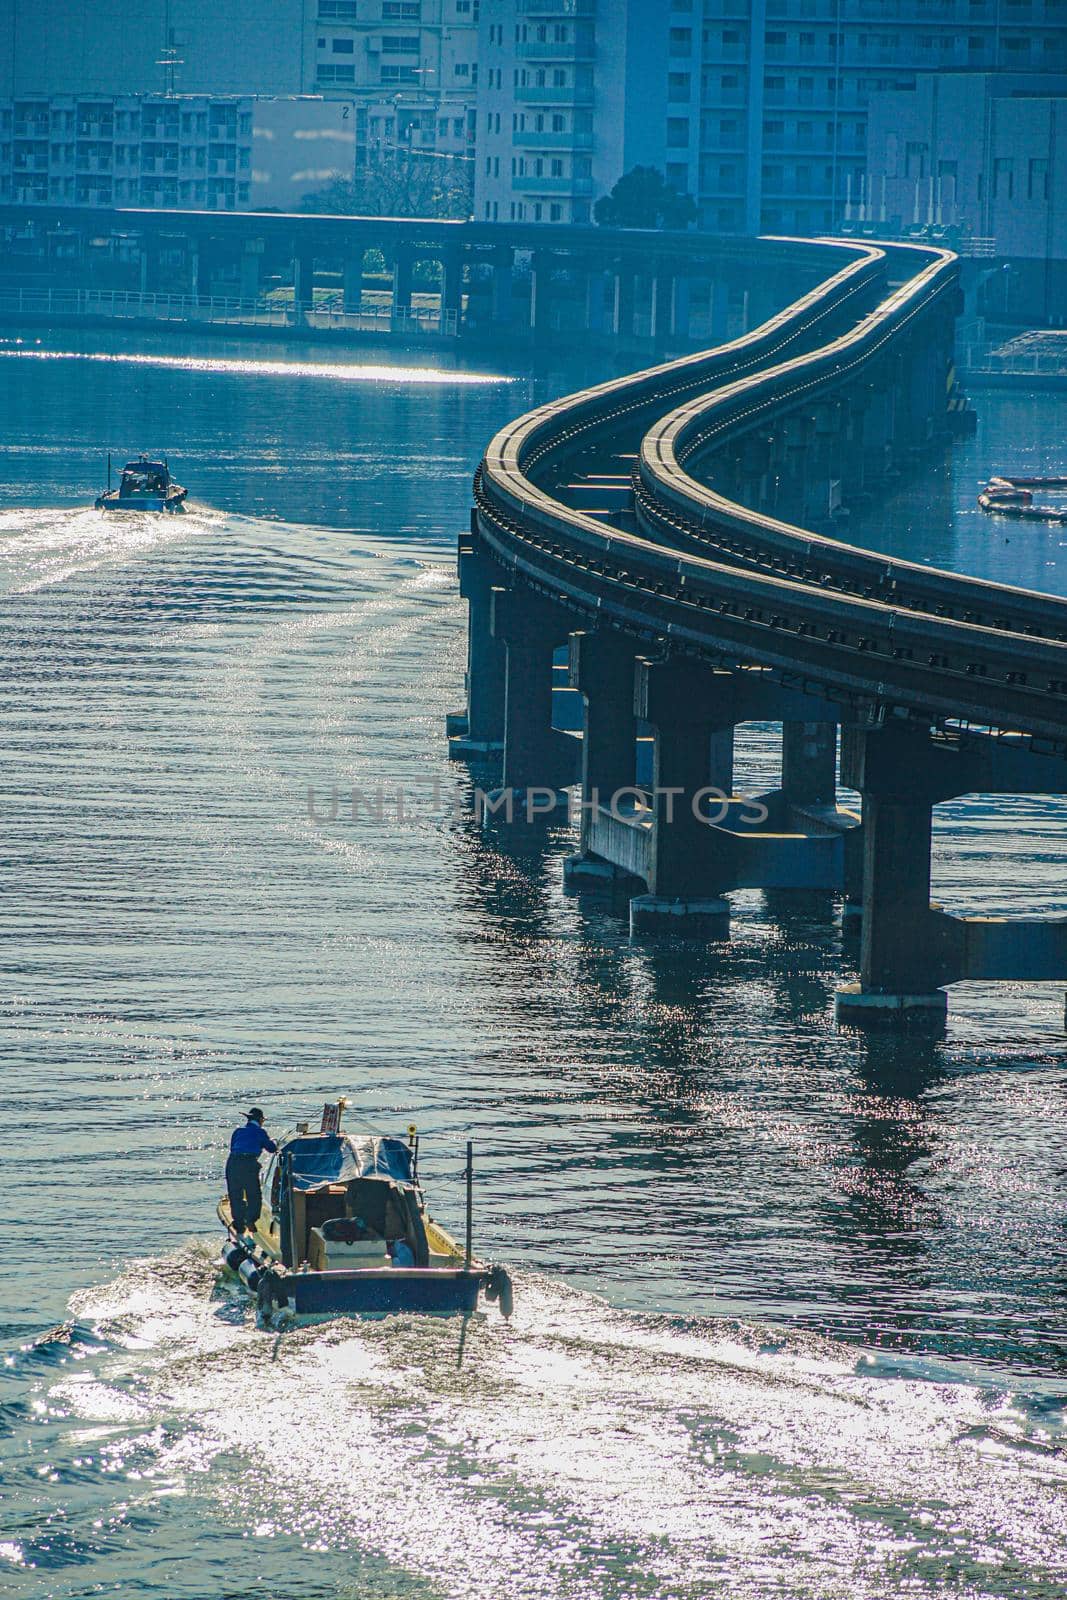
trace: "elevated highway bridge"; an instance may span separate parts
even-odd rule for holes
[[[862,917],[860,982],[838,993],[838,1016],[862,1023],[944,1016],[946,985],[965,978],[1055,980],[1067,977],[1067,923],[951,917],[930,905],[931,816],[936,803],[965,793],[1067,793],[1067,601],[858,549],[835,535],[840,512],[973,421],[954,379],[952,344],[959,297],[956,259],[945,250],[823,242],[823,280],[740,339],[581,392],[521,416],[492,439],[476,476],[471,528],[460,544],[460,586],[469,603],[468,707],[452,724],[455,755],[500,761],[502,790],[520,794],[582,784],[582,849],[568,869],[573,885],[610,878],[631,884],[631,930],[727,936],[730,889],[837,887]],[[782,786],[762,798],[760,822],[732,789],[733,729],[752,719],[783,723]],[[581,741],[552,727],[553,661],[564,643],[584,709]],[[838,773],[862,798],[862,821],[837,806]],[[651,742],[653,769],[641,771],[639,751]],[[788,240],[768,244],[779,260]]]

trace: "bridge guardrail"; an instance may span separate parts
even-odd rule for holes
[[[689,540],[713,556],[755,570],[766,570],[912,610],[1058,641],[1067,640],[1067,602],[1032,591],[1017,589],[870,551],[798,527],[730,500],[686,471],[687,463],[796,408],[798,400],[814,401],[869,365],[956,281],[952,257],[938,251],[940,257],[851,330],[820,350],[741,378],[693,400],[658,420],[644,436],[634,480],[639,518],[658,531]]]
[[[922,611],[676,550],[642,534],[629,533],[565,506],[526,476],[527,458],[595,406],[619,401],[619,385],[605,385],[521,418],[494,438],[475,479],[478,525],[502,561],[520,571],[529,582],[582,613],[650,639],[666,639],[724,660],[766,665],[792,681],[819,685],[830,697],[900,705],[932,716],[1030,732],[1061,744],[1067,741],[1067,647],[1053,640]],[[861,340],[873,349],[911,331],[912,322],[955,279],[951,255],[936,251],[934,259],[867,318]],[[840,350],[795,358],[830,382]],[[674,375],[670,364],[638,378],[668,390]],[[1022,603],[1057,604],[1046,597],[1009,590]]]

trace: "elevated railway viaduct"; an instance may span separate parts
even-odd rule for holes
[[[862,918],[860,981],[838,992],[838,1017],[860,1023],[943,1018],[948,984],[964,979],[1058,980],[1067,977],[1067,922],[951,917],[930,904],[931,811],[938,802],[969,793],[1067,793],[1067,602],[858,549],[834,536],[834,513],[968,422],[951,367],[958,264],[948,251],[826,242],[824,278],[781,312],[734,342],[572,395],[519,418],[493,438],[477,473],[471,523],[459,549],[461,590],[470,605],[466,711],[450,721],[455,756],[499,761],[503,792],[547,796],[581,783],[581,850],[567,868],[573,885],[607,876],[629,882],[631,931],[727,937],[731,888],[840,888]],[[755,807],[732,793],[733,730],[754,719],[783,723],[781,786]],[[581,740],[552,727],[554,660],[569,645],[570,683],[583,697]],[[862,819],[837,806],[838,773],[862,798]],[[651,772],[638,758],[651,742]]]

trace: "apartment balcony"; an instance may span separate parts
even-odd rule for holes
[[[591,60],[595,52],[592,39],[583,39],[564,42],[554,41],[528,41],[517,44],[515,53],[518,60],[573,62],[577,60]]]
[[[14,126],[14,137],[18,139],[47,140],[50,132],[50,124],[46,117],[44,120],[30,122],[16,120]]]
[[[594,15],[596,0],[553,0],[524,0],[516,0],[516,13],[523,16],[536,17],[557,21],[574,17],[590,17]]]
[[[517,103],[527,105],[571,106],[578,104],[591,106],[593,98],[592,86],[534,86],[528,85],[515,88],[514,97]]]
[[[543,195],[549,197],[562,195],[567,196],[582,197],[591,195],[593,191],[593,179],[584,177],[550,177],[525,175],[512,178],[512,188],[518,193]]]
[[[593,143],[592,132],[573,132],[539,131],[526,129],[513,132],[512,142],[516,147],[550,150],[564,149],[569,150],[591,150]]]

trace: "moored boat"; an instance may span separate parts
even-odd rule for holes
[[[1059,524],[1067,523],[1067,486],[1067,477],[1008,477],[999,475],[992,477],[978,497],[978,505],[988,513],[1011,517],[1020,520]],[[1062,498],[1052,502],[1035,502],[1034,495],[1035,490],[1057,495]]]
[[[319,1132],[310,1132],[306,1123],[281,1139],[267,1172],[267,1201],[252,1233],[237,1234],[227,1198],[220,1200],[217,1213],[228,1234],[222,1250],[223,1263],[257,1299],[261,1318],[271,1321],[278,1313],[297,1318],[344,1314],[381,1315],[405,1312],[466,1315],[475,1311],[482,1293],[510,1316],[513,1290],[506,1269],[474,1258],[471,1247],[472,1150],[467,1146],[467,1241],[461,1246],[428,1212],[418,1174],[418,1135],[411,1127],[407,1141],[374,1133],[354,1134],[340,1128],[344,1100],[325,1106]]]
[[[162,511],[174,512],[182,510],[188,493],[186,488],[176,483],[171,476],[167,459],[152,459],[143,453],[137,459],[126,463],[122,470],[118,489],[111,489],[111,463],[108,457],[108,489],[96,498],[95,507],[100,510],[125,512]]]

